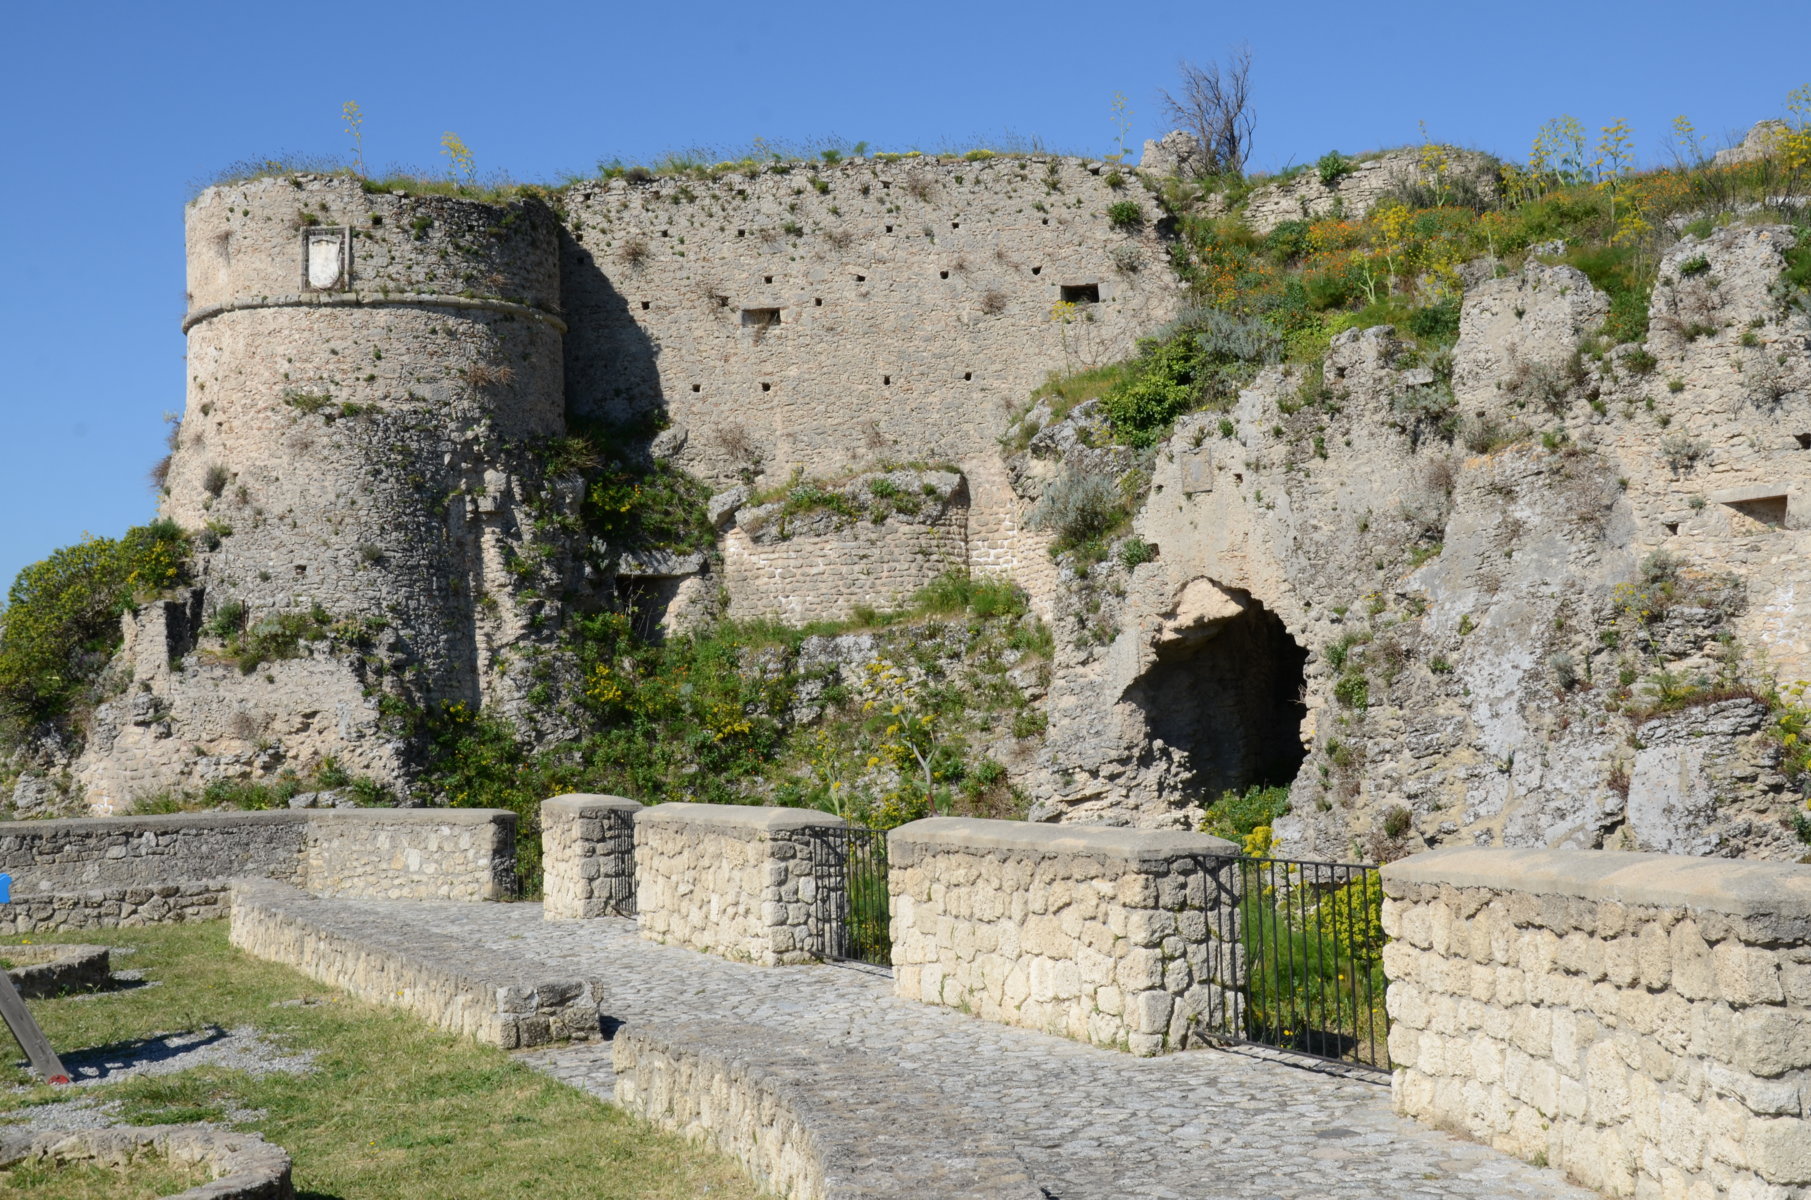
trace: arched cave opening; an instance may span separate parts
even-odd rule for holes
[[[1236,615],[1187,630],[1182,636],[1159,647],[1156,661],[1128,694],[1144,710],[1151,737],[1186,752],[1190,773],[1186,786],[1193,797],[1209,803],[1224,791],[1292,783],[1306,755],[1300,734],[1307,709],[1303,701],[1307,650],[1296,642],[1279,617],[1241,591],[1228,594],[1242,606]]]

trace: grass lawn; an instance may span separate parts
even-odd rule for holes
[[[125,1120],[141,1125],[224,1119],[228,1109],[262,1110],[263,1115],[234,1126],[260,1133],[292,1154],[298,1200],[509,1200],[657,1200],[699,1197],[750,1200],[762,1194],[734,1162],[664,1132],[514,1062],[507,1054],[431,1029],[413,1017],[351,999],[290,969],[250,958],[228,946],[224,921],[153,928],[74,931],[0,940],[0,944],[82,942],[137,948],[115,958],[114,969],[136,969],[161,986],[29,1002],[54,1047],[64,1056],[169,1032],[254,1026],[287,1052],[316,1051],[312,1072],[261,1076],[213,1067],[80,1089],[46,1087],[0,1091],[0,1123],[25,1106],[89,1095],[122,1101]],[[90,1192],[41,1187],[12,1193],[0,1182],[0,1192],[40,1198],[87,1196]],[[11,1065],[0,1067],[0,1085],[31,1085],[34,1077]]]

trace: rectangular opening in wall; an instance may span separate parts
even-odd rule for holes
[[[1060,285],[1061,301],[1076,304],[1089,304],[1098,303],[1100,298],[1098,284],[1091,283],[1074,285]]]
[[[1773,528],[1784,528],[1787,523],[1789,508],[1789,498],[1783,495],[1728,502],[1728,508],[1762,525]]]
[[[1801,433],[1793,435],[1794,439],[1799,449],[1804,450],[1811,450],[1811,433]]]
[[[764,284],[772,284],[775,278],[771,275],[765,275],[763,279]]]
[[[649,311],[651,307],[651,301],[644,300],[640,302],[641,311]]]
[[[776,327],[781,324],[781,309],[777,308],[746,308],[741,310],[740,319],[743,327],[761,329]]]
[[[940,279],[947,280],[949,277],[950,272],[947,270],[940,270],[939,275]]]
[[[867,277],[862,274],[856,274],[854,278],[857,283],[865,282]]]

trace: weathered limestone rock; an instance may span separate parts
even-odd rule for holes
[[[1445,146],[1400,148],[1353,161],[1349,172],[1327,185],[1312,165],[1284,181],[1259,186],[1247,200],[1246,219],[1255,231],[1268,232],[1284,221],[1315,219],[1337,214],[1353,220],[1360,219],[1389,194],[1408,187],[1421,187],[1436,196],[1462,188],[1473,189],[1485,199],[1495,198],[1498,186],[1497,160],[1488,155]]]
[[[1414,856],[1383,868],[1394,1099],[1398,1112],[1550,1165],[1611,1196],[1688,1195],[1796,1198],[1811,1184],[1811,1107],[1811,867],[1597,851],[1483,850],[1454,848]]]
[[[1204,835],[1035,825],[1004,821],[935,817],[897,828],[888,837],[895,995],[972,1012],[983,1019],[1033,1028],[1147,1056],[1185,1048],[1237,1023],[1235,982],[1242,952],[1236,921],[1239,878],[1234,844]]]
[[[1811,485],[1811,315],[1779,294],[1788,229],[1735,225],[1704,238],[1687,236],[1661,262],[1647,344],[1593,358],[1578,347],[1609,316],[1609,301],[1576,269],[1534,258],[1519,272],[1471,271],[1452,359],[1430,361],[1388,326],[1338,335],[1318,377],[1265,367],[1227,413],[1186,416],[1156,453],[1135,536],[1160,553],[1132,569],[1110,561],[1064,583],[1045,754],[1029,782],[1039,819],[1187,828],[1223,788],[1292,780],[1290,813],[1276,824],[1286,852],[1342,860],[1397,856],[1427,845],[1459,843],[1658,849],[1795,859],[1806,853],[1769,739],[1750,725],[1678,715],[1646,728],[1662,682],[1707,698],[1735,661],[1788,682],[1811,675],[1811,639],[1799,605],[1811,586],[1795,499]],[[1179,627],[1189,593],[1229,596],[1246,611],[1192,646]],[[1699,731],[1675,748],[1659,744],[1671,720]],[[1064,460],[1022,464],[1025,480],[1053,476]],[[1410,817],[1406,834],[1388,835],[1385,820],[1399,807]],[[1276,703],[1265,711],[1249,701],[1274,686]],[[1297,769],[1283,753],[1292,738],[1306,757]],[[1044,427],[1036,438],[1066,445],[1065,434]],[[1685,798],[1666,819],[1665,788]],[[1650,567],[1675,582],[1642,585]]]
[[[0,1168],[28,1165],[40,1167],[90,1163],[121,1168],[149,1152],[175,1165],[204,1167],[211,1176],[208,1181],[185,1191],[170,1200],[293,1200],[290,1157],[285,1151],[254,1134],[197,1124],[135,1128],[126,1126],[33,1132],[9,1131],[0,1134]]]
[[[1206,155],[1198,139],[1185,130],[1174,130],[1159,139],[1144,141],[1139,169],[1161,176],[1173,176],[1190,177],[1204,173],[1207,166]]]

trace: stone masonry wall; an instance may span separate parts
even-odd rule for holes
[[[1058,828],[1007,821],[935,818],[905,825],[888,835],[896,995],[970,1011],[981,1017],[1150,1055],[1198,1044],[1205,1026],[1220,1027],[1227,1016],[1240,950],[1229,906],[1237,886],[1233,843],[1202,835],[1101,828]]]
[[[634,818],[643,806],[633,800],[609,795],[568,794],[548,799],[541,804],[543,891],[543,915],[545,919],[585,919],[608,916],[627,917],[635,915]]]
[[[172,438],[160,514],[204,535],[188,595],[125,617],[132,691],[100,707],[92,741],[76,773],[95,812],[120,811],[159,789],[200,788],[218,778],[266,778],[287,767],[306,774],[325,760],[392,785],[405,782],[409,758],[379,725],[376,700],[386,690],[414,703],[516,701],[515,651],[548,638],[510,565],[525,539],[518,513],[540,486],[535,444],[565,431],[556,218],[544,205],[367,193],[355,178],[296,175],[207,188],[187,209],[187,405]],[[245,627],[284,621],[307,632],[299,653],[252,671],[224,657],[214,622],[234,612]]]
[[[0,907],[0,929],[7,932],[176,922],[221,916],[231,879],[265,878],[334,894],[391,898],[496,900],[514,888],[514,814],[488,810],[424,810],[414,809],[180,814],[0,823],[0,870],[13,875],[12,903]]]
[[[732,613],[741,618],[774,617],[794,624],[846,618],[856,606],[867,605],[880,609],[899,606],[939,575],[968,567],[969,495],[962,476],[950,471],[894,471],[861,476],[836,490],[849,510],[822,509],[787,517],[783,500],[741,511],[723,540],[724,576]],[[874,487],[884,488],[906,508],[875,507]]]
[[[517,819],[514,813],[484,809],[348,809],[311,812],[303,830],[303,885],[316,894],[390,899],[499,900],[515,894],[515,834]]]
[[[1384,867],[1386,953],[1395,1105],[1402,1114],[1474,1137],[1523,1158],[1560,1169],[1611,1196],[1803,1200],[1811,1191],[1811,867],[1597,851],[1497,850],[1462,848],[1423,853]]]
[[[574,410],[623,418],[659,408],[689,434],[680,461],[706,478],[727,483],[752,462],[782,480],[795,468],[821,477],[889,457],[961,460],[993,455],[1008,412],[1063,362],[1112,362],[1174,313],[1180,295],[1157,232],[1158,206],[1129,176],[1115,189],[1102,165],[1067,158],[1000,158],[979,162],[849,160],[834,166],[765,168],[712,181],[674,179],[577,185],[563,195],[570,236],[561,265],[569,393]],[[1073,325],[1053,323],[1050,309],[1068,296],[1096,295]],[[1144,221],[1118,230],[1106,220],[1110,204],[1137,203]]]
[[[455,937],[424,934],[419,928],[400,935],[381,912],[357,911],[277,882],[244,878],[233,883],[230,937],[233,946],[262,959],[288,965],[321,982],[374,1002],[399,1005],[440,1028],[509,1050],[565,1039],[583,1040],[598,1037],[602,981],[579,978],[538,978],[527,974],[516,956],[474,947]]]
[[[819,831],[845,825],[841,818],[810,810],[670,803],[643,810],[634,821],[636,900],[641,935],[652,940],[768,966],[818,961],[827,936],[826,918],[818,902],[820,894],[841,892],[842,856],[825,853]]]

